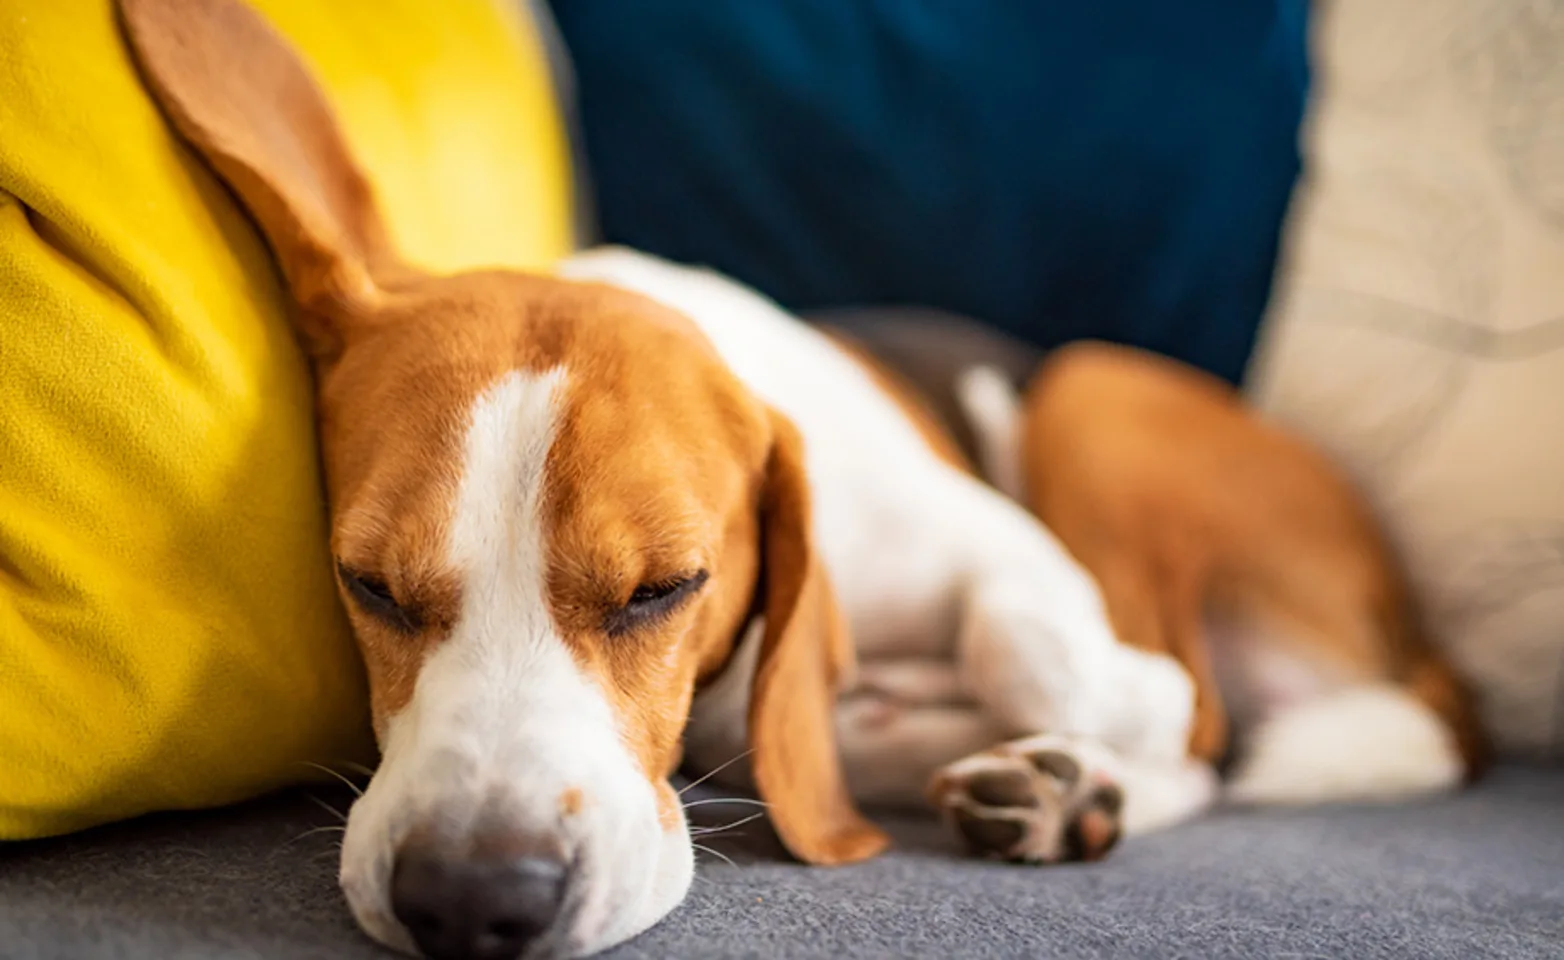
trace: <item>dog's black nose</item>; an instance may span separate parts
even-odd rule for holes
[[[396,917],[406,927],[422,953],[430,960],[514,960],[550,927],[558,912],[565,879],[565,866],[556,860],[533,857],[504,860],[447,857],[416,850],[405,850],[397,856],[392,878],[391,903]]]

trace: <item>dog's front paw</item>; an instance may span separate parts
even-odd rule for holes
[[[1095,761],[1089,744],[1059,736],[1039,735],[1006,743],[964,758],[936,771],[930,783],[929,798],[958,835],[978,855],[1012,861],[1041,864],[1099,860],[1113,848],[1120,836],[1124,794],[1101,764]]]

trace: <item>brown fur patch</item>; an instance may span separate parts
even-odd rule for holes
[[[1027,504],[1100,582],[1114,627],[1127,643],[1174,656],[1191,672],[1197,687],[1197,714],[1189,749],[1200,758],[1217,759],[1227,747],[1227,720],[1206,647],[1203,617],[1209,613],[1286,626],[1278,633],[1308,644],[1308,653],[1346,678],[1407,681],[1449,724],[1470,766],[1477,762],[1480,737],[1468,695],[1419,629],[1417,613],[1399,564],[1365,500],[1323,454],[1249,411],[1225,382],[1173,361],[1127,348],[1085,343],[1059,349],[1041,367],[1025,394],[1023,447]]]

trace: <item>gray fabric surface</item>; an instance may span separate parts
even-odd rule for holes
[[[713,845],[739,863],[738,867],[707,858],[688,903],[654,931],[608,955],[616,960],[661,957],[1173,957],[1408,958],[1564,957],[1564,771],[1510,768],[1467,793],[1406,806],[1220,813],[1182,828],[1128,842],[1102,864],[1038,869],[963,861],[935,824],[909,820],[891,822],[900,847],[890,856],[854,868],[811,869],[773,859],[775,841],[758,822]],[[335,833],[309,831],[334,820],[305,796],[290,795],[219,813],[154,818],[65,839],[0,848],[0,957],[169,960],[177,958],[349,958],[389,956],[359,936],[335,888]],[[744,816],[746,808],[702,806],[704,823]],[[349,797],[323,790],[314,793],[340,809]]]

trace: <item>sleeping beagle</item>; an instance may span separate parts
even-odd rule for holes
[[[722,277],[615,249],[584,253],[551,277],[494,270],[434,277],[402,262],[320,93],[291,49],[237,0],[123,0],[125,27],[150,88],[175,127],[233,189],[267,236],[297,306],[298,335],[313,360],[337,574],[367,669],[382,764],[348,818],[340,882],[359,925],[380,942],[437,959],[588,955],[644,931],[681,902],[693,877],[692,847],[672,773],[721,767],[757,789],[786,848],[809,864],[845,864],[878,854],[888,841],[854,803],[933,804],[978,853],[1036,863],[1101,857],[1119,836],[1176,822],[1212,804],[1230,721],[1248,744],[1228,791],[1237,798],[1271,802],[1398,796],[1450,787],[1475,768],[1478,738],[1464,693],[1421,636],[1389,552],[1359,501],[1321,458],[1254,420],[1223,390],[1170,364],[1099,346],[1060,351],[1020,399],[973,388],[989,460],[1006,463],[1041,520],[978,478],[931,414],[892,373]]]

